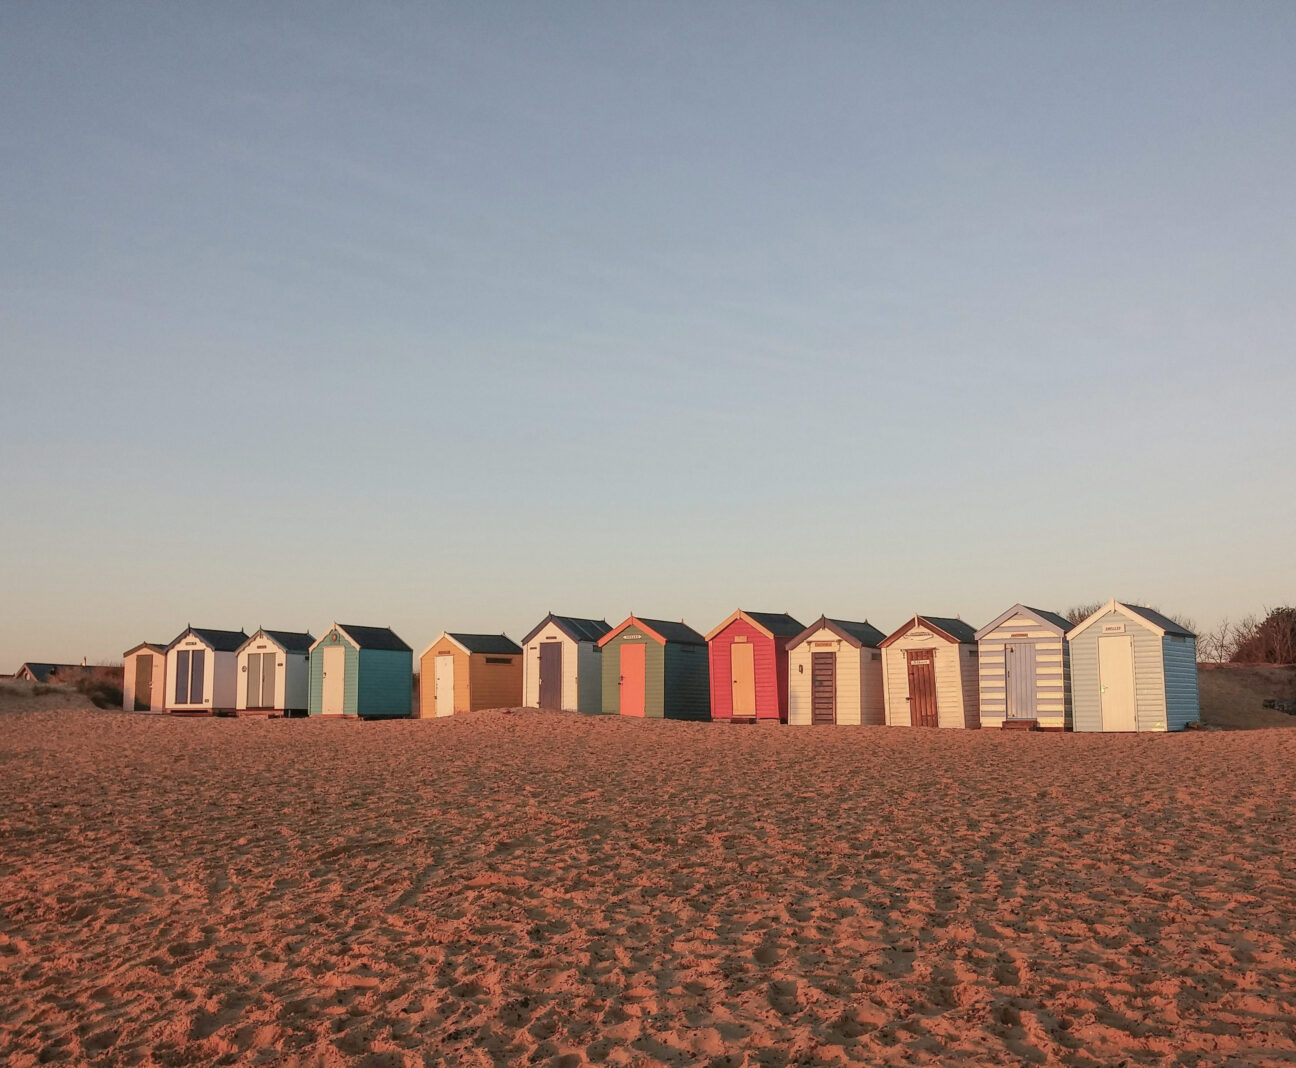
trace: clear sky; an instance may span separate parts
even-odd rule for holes
[[[1049,608],[1116,596],[1155,603],[1206,624],[1296,597],[1296,3],[1263,4],[262,4],[0,4],[0,671],[27,659],[109,659],[140,640],[169,640],[187,624],[322,630],[332,621],[393,626],[419,651],[443,628],[522,634],[548,610],[618,620],[632,610],[708,629],[736,607],[866,619],[891,630],[916,610],[984,622],[1017,601]]]

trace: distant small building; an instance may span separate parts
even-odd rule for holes
[[[976,640],[974,628],[956,618],[917,615],[882,641],[887,725],[894,726],[976,728],[980,727]]]
[[[870,623],[831,619],[822,616],[791,640],[788,647],[788,723],[795,724],[884,725],[886,721],[881,645],[886,636]]]
[[[160,713],[166,711],[166,676],[167,646],[163,643],[150,643],[144,642],[123,653],[123,707],[124,711]]]
[[[710,693],[710,715],[715,720],[786,722],[788,710],[788,643],[803,630],[803,625],[788,614],[737,610],[706,635],[709,659]]]
[[[1071,625],[1065,618],[1054,613],[1017,604],[977,631],[979,674],[979,706],[981,723],[983,727],[1063,729],[1069,725],[1071,708],[1066,634]]]
[[[13,676],[16,680],[44,684],[55,685],[63,683],[70,684],[80,677],[85,669],[85,665],[63,664],[43,662],[24,662]]]
[[[247,638],[246,632],[194,627],[190,626],[168,645],[166,662],[167,694],[166,711],[178,715],[230,715],[236,711],[238,680],[237,651]]]
[[[420,656],[420,718],[432,718],[485,709],[515,707],[522,703],[523,675],[522,648],[505,634],[442,633]]]
[[[1069,631],[1073,730],[1083,732],[1151,732],[1180,730],[1200,720],[1195,634],[1152,608],[1111,601]]]
[[[530,707],[596,714],[602,710],[602,654],[597,642],[612,628],[605,620],[556,615],[549,613],[523,640],[523,704]]]
[[[309,650],[315,639],[310,633],[272,630],[260,628],[241,646],[237,653],[240,684],[238,688],[236,709],[239,714],[258,714],[288,716],[306,716],[309,708]]]
[[[705,637],[684,623],[636,617],[632,615],[598,640],[603,652],[603,713],[630,717],[705,720],[710,714],[708,653]]]
[[[310,648],[310,685],[308,702],[309,716],[358,717],[364,719],[410,718],[412,714],[413,676],[413,656],[411,648],[389,628],[334,624]]]

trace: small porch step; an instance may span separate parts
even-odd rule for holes
[[[1033,731],[1038,729],[1038,721],[1034,719],[1005,719],[1002,725],[1002,729],[1007,730],[1016,730]]]

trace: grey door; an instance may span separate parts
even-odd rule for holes
[[[276,708],[276,674],[277,654],[268,652],[262,654],[261,685],[261,707],[271,709]]]
[[[562,641],[543,642],[539,648],[539,684],[538,703],[540,708],[558,710],[562,705]]]
[[[254,653],[248,655],[246,667],[246,708],[251,709],[261,708],[261,685],[262,671],[261,662],[264,654]]]
[[[1006,715],[1007,719],[1035,719],[1037,715],[1035,648],[1033,643],[1011,643],[1005,644],[1005,671]]]

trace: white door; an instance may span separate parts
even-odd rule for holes
[[[334,715],[339,716],[344,714],[346,648],[341,645],[331,645],[323,647],[321,714],[326,715]]]
[[[1133,637],[1128,635],[1101,636],[1098,640],[1099,678],[1101,701],[1102,730],[1110,732],[1132,732],[1137,730],[1135,691]]]
[[[443,655],[435,657],[434,684],[434,714],[438,717],[454,715],[454,655]]]

